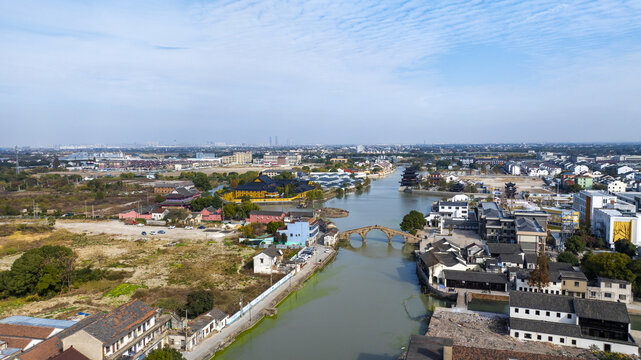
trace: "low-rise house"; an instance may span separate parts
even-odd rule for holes
[[[625,182],[618,180],[614,180],[616,181],[612,181],[607,184],[607,190],[609,193],[624,192],[626,191],[627,185]]]
[[[618,302],[628,304],[633,303],[632,286],[630,282],[623,280],[611,279],[598,277],[594,283],[589,283],[587,289],[587,298],[597,300]]]
[[[172,207],[178,207],[189,208],[191,205],[191,201],[201,196],[201,192],[194,188],[179,187],[168,193],[165,196],[165,201],[164,201],[158,205],[162,206],[163,208]]]
[[[326,246],[334,246],[336,243],[338,239],[338,231],[336,228],[332,228],[326,232],[323,238],[323,244]]]
[[[132,220],[139,219],[152,220],[152,212],[156,207],[152,205],[148,206],[143,206],[137,209],[133,209],[126,211],[120,212],[118,216],[120,220]]]
[[[198,212],[191,212],[184,221],[185,224],[188,225],[197,225],[201,223],[203,219],[202,218],[202,214]]]
[[[151,215],[151,219],[155,221],[160,221],[164,220],[165,216],[170,212],[168,211],[170,210],[159,207],[152,210]]]
[[[222,221],[222,209],[216,209],[210,206],[201,210],[200,213],[203,221]]]
[[[73,347],[92,360],[117,359],[122,357],[129,358],[137,358],[142,357],[150,351],[165,346],[167,342],[167,333],[170,327],[168,315],[159,315],[159,309],[150,307],[138,300],[131,300],[101,317],[87,326],[62,340],[65,349]]]
[[[445,290],[446,281],[444,273],[445,270],[458,270],[462,271],[471,270],[480,270],[479,264],[468,264],[463,256],[459,247],[450,242],[445,239],[428,244],[424,252],[419,254],[417,261],[417,273],[421,282],[437,290]]]
[[[269,274],[277,272],[278,265],[282,260],[283,255],[282,251],[274,247],[269,247],[253,257],[253,261],[254,273]]]
[[[447,270],[443,270],[443,276],[445,280],[445,286],[448,288],[458,288],[480,290],[504,292],[509,290],[507,274],[498,273],[475,271]]]
[[[626,305],[622,303],[583,299],[569,296],[513,291],[510,295],[509,305],[510,309],[509,331],[511,336],[520,340],[548,342],[557,345],[572,346],[585,349],[595,347],[601,351],[614,352],[638,356],[639,352],[638,345],[630,334],[630,320]]]
[[[203,340],[215,332],[219,332],[226,326],[226,322],[228,315],[216,308],[206,313],[200,315],[189,323],[188,322],[186,348],[184,350],[191,351],[195,345],[199,344]]]
[[[281,211],[257,210],[255,210],[250,212],[248,221],[252,223],[260,223],[267,224],[270,222],[283,222],[288,213]]]
[[[468,219],[468,203],[465,201],[438,201],[436,204],[435,209],[441,217],[448,218],[459,218]]]

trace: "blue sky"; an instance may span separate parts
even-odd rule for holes
[[[641,1],[412,1],[70,1],[0,1],[0,146],[27,145],[154,142],[187,144],[211,142],[242,143],[266,143],[270,135],[300,143],[461,143],[472,142],[641,141]]]

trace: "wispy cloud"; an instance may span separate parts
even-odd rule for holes
[[[641,115],[641,107],[628,94],[641,91],[641,4],[637,1],[421,1],[362,1],[238,1],[128,2],[0,1],[0,41],[3,45],[0,68],[0,119],[10,127],[0,137],[0,144],[37,140],[42,143],[78,142],[78,135],[103,142],[159,140],[202,141],[263,142],[270,131],[300,142],[353,142],[444,141],[558,140],[561,135],[551,134],[543,127],[532,127],[531,131],[497,127],[508,121],[543,122],[561,117],[570,122],[586,119],[581,137],[566,140],[595,140],[603,136],[598,119],[608,118],[610,124],[627,124]],[[192,123],[207,132],[178,134],[162,131],[171,125]],[[460,124],[463,129],[479,128],[473,135],[450,133],[442,124]],[[323,123],[320,130],[308,133],[298,128],[300,123]],[[66,132],[51,131],[51,123],[75,126]],[[118,130],[122,125],[134,130],[125,134]],[[33,130],[30,136],[21,135],[27,127]],[[631,125],[641,132],[641,121]],[[470,76],[469,72],[489,74],[485,76]],[[387,131],[367,131],[369,126]],[[237,132],[240,123],[246,130]]]

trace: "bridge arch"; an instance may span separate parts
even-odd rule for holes
[[[419,237],[411,234],[379,225],[373,225],[344,231],[339,234],[339,239],[342,241],[349,241],[351,235],[356,233],[360,235],[364,244],[365,244],[367,235],[370,231],[375,230],[379,230],[383,232],[387,238],[389,243],[391,244],[393,236],[397,235],[401,236],[406,244],[416,244],[420,241]]]

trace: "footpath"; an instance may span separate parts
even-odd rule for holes
[[[316,244],[314,255],[307,261],[302,269],[283,284],[272,292],[239,318],[224,328],[221,332],[215,333],[195,346],[192,351],[182,353],[186,360],[209,360],[214,356],[215,352],[222,349],[231,344],[238,335],[244,331],[249,329],[257,323],[273,308],[284,299],[293,291],[307,280],[317,270],[322,268],[334,258],[336,254],[336,250],[332,249],[327,253],[324,252],[326,248]]]

